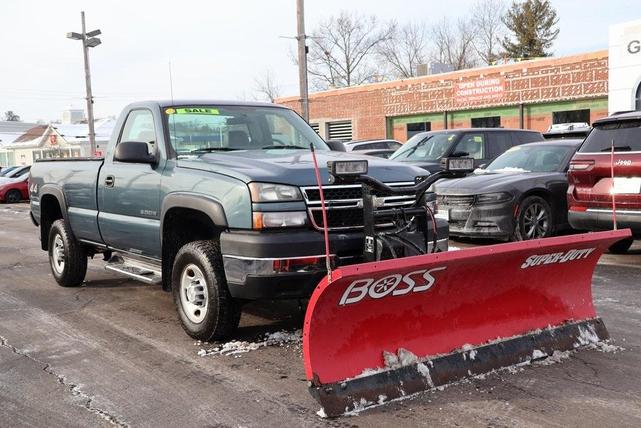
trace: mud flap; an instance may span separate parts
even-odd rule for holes
[[[329,285],[326,277],[315,290],[308,305],[303,332],[304,363],[311,394],[318,400],[328,416],[335,416],[493,370],[608,338],[604,324],[596,315],[592,301],[591,285],[594,268],[602,253],[615,242],[630,236],[630,230],[619,230],[496,245],[343,267],[333,272],[333,282]]]

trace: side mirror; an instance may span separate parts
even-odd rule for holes
[[[147,143],[141,142],[121,142],[116,147],[114,155],[114,160],[120,162],[132,163],[155,164],[157,160],[155,156],[148,153],[148,147]]]
[[[335,140],[327,140],[326,143],[332,151],[337,151],[346,152],[345,145],[341,142],[343,141]]]
[[[487,165],[488,164],[484,163],[480,165],[476,168],[479,169],[485,169]]]

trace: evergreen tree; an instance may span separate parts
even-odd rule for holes
[[[550,56],[552,52],[548,51],[559,33],[559,29],[555,27],[559,21],[556,12],[548,0],[527,0],[521,3],[514,2],[502,20],[513,35],[504,38],[502,43],[506,55],[511,58],[524,59],[528,58]]]

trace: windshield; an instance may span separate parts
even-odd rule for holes
[[[529,146],[514,146],[501,155],[488,165],[485,170],[481,170],[477,173],[494,172],[551,172],[563,170],[568,160],[570,153],[574,151],[575,147],[565,146],[553,146],[546,143],[538,143],[540,144]]]
[[[401,161],[435,161],[442,158],[456,138],[457,133],[438,133],[436,134],[418,134],[409,139],[406,143],[393,154],[390,159]]]
[[[15,178],[21,175],[29,172],[30,168],[28,167],[19,167],[12,170],[5,175],[4,176],[8,178]]]
[[[633,120],[615,123],[605,124],[594,128],[578,151],[582,153],[590,153],[607,152],[611,151],[613,142],[615,151],[641,151],[641,121],[637,120]]]
[[[178,157],[192,156],[215,151],[287,149],[308,149],[311,142],[317,150],[328,150],[327,145],[303,119],[291,110],[279,108],[240,106],[181,106],[165,108],[171,144]]]

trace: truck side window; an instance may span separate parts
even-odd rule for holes
[[[469,157],[476,159],[484,159],[484,133],[466,133],[461,139],[458,143],[454,151],[457,152],[464,152],[468,153]]]
[[[126,120],[120,140],[120,142],[143,142],[147,144],[150,155],[151,154],[155,153],[155,149],[156,137],[153,118],[151,111],[142,109],[140,110],[134,110],[130,112]]]
[[[496,132],[488,132],[488,149],[491,158],[495,158],[503,153],[507,150],[513,145],[511,136],[509,132],[504,132],[498,131]]]

